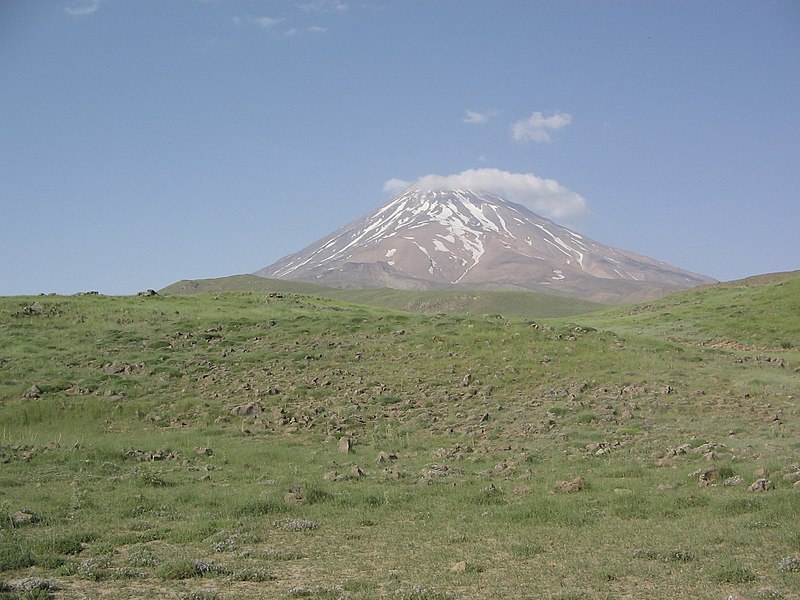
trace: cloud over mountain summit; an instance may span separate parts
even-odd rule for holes
[[[536,213],[549,218],[560,219],[572,219],[584,216],[589,212],[586,200],[580,195],[570,190],[555,180],[542,178],[532,173],[513,173],[494,168],[468,169],[457,174],[447,175],[429,174],[412,182],[395,178],[385,181],[383,188],[385,192],[396,194],[409,188],[424,189],[467,189],[499,195],[510,201],[522,205]]]

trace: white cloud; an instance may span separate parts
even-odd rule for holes
[[[481,124],[487,122],[491,118],[497,116],[498,112],[497,110],[492,110],[484,112],[472,111],[467,109],[465,111],[465,115],[462,122],[473,124]]]
[[[394,195],[398,194],[402,192],[410,186],[412,182],[404,180],[397,178],[392,178],[383,183],[383,191]]]
[[[316,25],[315,25],[308,27],[308,31],[312,32],[313,33],[323,33],[327,31],[327,28]]]
[[[264,16],[260,17],[242,17],[236,16],[232,19],[235,25],[240,26],[244,24],[254,25],[266,30],[273,30],[279,24],[285,21],[287,19]]]
[[[412,183],[398,179],[391,179],[384,183],[384,192],[399,193],[412,186],[421,189],[467,189],[495,194],[509,201],[520,204],[540,215],[558,220],[580,217],[588,214],[588,205],[583,197],[563,186],[555,180],[542,178],[530,173],[514,173],[492,168],[466,170],[457,174],[444,176],[440,175],[428,175],[419,179]]]
[[[81,0],[72,2],[63,10],[73,16],[83,16],[92,14],[98,10],[103,0]]]
[[[549,132],[557,130],[570,124],[572,120],[572,116],[567,113],[557,112],[549,116],[546,116],[541,112],[536,111],[529,118],[512,123],[512,133],[514,141],[533,141],[543,143],[549,143],[552,139]]]
[[[301,11],[308,13],[321,13],[336,12],[341,13],[346,11],[350,8],[348,4],[339,0],[311,0],[311,1],[300,3],[296,5]]]

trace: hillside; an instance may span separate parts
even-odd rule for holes
[[[0,299],[0,424],[0,514],[0,585],[7,597],[23,597],[31,576],[50,581],[56,598],[350,598],[552,598],[795,598],[800,596],[800,494],[795,483],[800,477],[797,279],[756,286],[712,286],[625,311],[550,320],[402,312],[291,292],[220,292],[146,297],[58,296]]]
[[[606,305],[575,298],[525,291],[506,291],[444,290],[430,291],[396,290],[385,288],[359,289],[347,289],[333,288],[293,280],[269,279],[253,275],[236,275],[238,276],[199,280],[182,280],[159,291],[163,294],[192,294],[204,292],[250,291],[290,293],[300,293],[352,303],[413,312],[433,314],[441,312],[459,314],[477,314],[498,313],[509,317],[534,318],[567,317],[601,309]]]
[[[721,347],[777,350],[784,349],[800,350],[800,271],[760,276],[698,288],[650,302],[594,314],[581,320],[593,326],[620,332],[636,332],[670,339]]]

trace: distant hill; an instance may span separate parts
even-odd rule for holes
[[[182,280],[160,290],[161,294],[191,294],[207,292],[256,292],[312,295],[347,302],[419,313],[490,314],[499,314],[509,317],[532,318],[547,318],[572,316],[602,309],[607,305],[580,299],[526,291],[495,291],[437,290],[429,291],[397,290],[385,288],[361,289],[339,289],[298,281],[278,279],[269,279],[253,275],[238,275],[229,277],[195,280]]]

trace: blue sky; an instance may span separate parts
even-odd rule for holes
[[[402,184],[427,176],[467,175],[490,184],[501,179],[531,186],[532,203],[546,215],[596,240],[724,280],[800,267],[800,3],[793,1],[652,1],[298,0],[5,0],[0,6],[0,295],[97,290],[109,294],[131,294],[186,278],[216,277],[256,271],[378,207]],[[545,178],[558,193],[541,192]]]

